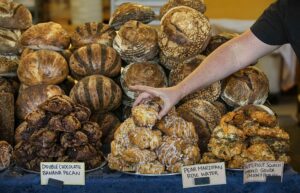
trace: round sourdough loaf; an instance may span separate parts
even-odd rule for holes
[[[121,68],[121,59],[118,53],[111,47],[99,44],[92,44],[80,48],[75,51],[70,58],[70,63],[69,61],[70,66],[71,74],[76,78],[80,79],[86,76],[98,74],[100,75],[104,75],[108,77],[114,77],[120,74]]]
[[[86,23],[83,25],[78,26],[74,32],[71,36],[71,41],[72,47],[77,48],[90,44],[96,43],[101,44],[108,46],[112,46],[112,43],[114,38],[116,34],[113,28],[106,24],[102,23],[92,22],[88,22],[90,23]]]
[[[111,79],[101,75],[93,75],[84,78],[77,83],[72,89],[70,93],[71,99],[75,102],[83,105],[89,108],[94,112],[107,112],[118,108],[121,103],[122,92],[119,86]]]
[[[41,23],[34,25],[28,29],[22,34],[21,39],[21,43],[24,47],[28,47],[34,49],[45,49],[59,51],[69,48],[70,42],[70,38],[66,30],[62,28],[60,24],[52,22],[47,22],[45,23]]]
[[[19,30],[11,30],[0,27],[0,54],[8,55],[19,54],[21,47],[20,43],[21,31]]]
[[[158,39],[157,32],[154,28],[150,26],[137,21],[128,21],[121,27],[117,34],[116,38],[114,39],[113,46],[118,52],[123,60],[125,60],[127,63],[138,62],[152,61],[157,55],[159,50],[158,43]]]
[[[56,84],[60,83],[65,80],[69,73],[69,69],[68,64],[63,56],[58,53],[54,51],[46,50],[40,50],[29,54],[22,58],[19,65],[17,72],[19,78],[22,83],[30,86],[40,84]]]
[[[165,5],[164,4],[160,10],[160,18],[162,18],[171,8],[179,6],[185,6],[190,7],[204,14],[206,10],[206,5],[205,5],[203,0],[169,0]]]

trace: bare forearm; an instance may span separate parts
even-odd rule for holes
[[[204,88],[217,81],[223,79],[233,73],[245,67],[254,62],[259,58],[277,48],[279,46],[272,46],[265,44],[259,40],[249,31],[248,31],[223,45],[205,59],[199,67],[191,74],[179,84],[177,86],[178,91],[180,91],[181,98],[191,93],[200,88]]]

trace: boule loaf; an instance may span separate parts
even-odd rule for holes
[[[110,19],[109,24],[110,26],[116,28],[114,29],[119,29],[122,25],[128,21],[133,20],[139,21],[143,23],[149,23],[155,19],[155,14],[151,7],[146,6],[135,3],[123,3],[115,10]]]
[[[198,134],[199,138],[198,144],[202,152],[203,152],[207,149],[207,145],[210,138],[212,132],[217,125],[218,125],[221,118],[221,114],[219,110],[212,104],[210,102],[203,100],[196,99],[188,101],[187,102],[179,106],[177,109],[178,114],[187,121],[192,122],[194,125]]]
[[[21,82],[25,84],[30,86],[40,84],[56,84],[60,83],[65,80],[69,73],[69,69],[68,64],[64,57],[58,53],[54,51],[48,50],[39,50],[29,54],[22,58],[19,65],[17,72],[19,78]]]
[[[204,50],[208,43],[210,38],[211,32],[211,27],[206,17],[196,10],[189,7],[184,6],[180,6],[171,9],[164,15],[161,21],[161,31],[159,34],[159,41],[158,41],[160,49],[167,58],[183,60],[199,54]]]
[[[70,37],[67,32],[60,24],[52,22],[48,22],[44,23],[41,23],[34,25],[28,29],[22,34],[21,39],[21,43],[24,47],[28,47],[34,49],[45,49],[59,51],[69,48],[70,42]]]
[[[20,92],[16,102],[16,114],[19,119],[23,121],[26,116],[26,115],[36,110],[40,104],[44,103],[45,101],[53,96],[58,95],[62,95],[64,94],[63,90],[59,87],[55,85],[35,85],[37,86],[32,86],[25,89],[21,92]]]
[[[7,29],[0,27],[0,45],[1,43],[0,50],[0,54],[9,55],[15,54],[19,54],[19,52],[21,48],[20,42],[21,32],[20,30],[13,30]]]
[[[162,8],[160,10],[160,18],[161,18],[172,8],[178,6],[185,6],[190,7],[204,14],[206,10],[206,5],[205,5],[203,0],[169,0],[166,4],[162,6]]]
[[[23,30],[29,28],[32,24],[32,17],[30,12],[24,5],[12,2],[13,1],[5,1],[5,0],[0,2],[0,26],[4,28],[13,29],[21,29]]]
[[[107,112],[116,109],[121,103],[122,92],[119,86],[111,79],[101,75],[93,75],[84,78],[77,83],[72,89],[70,93],[70,97],[74,102],[85,106],[89,108],[94,112]]]
[[[96,43],[101,44],[108,46],[112,46],[112,43],[114,38],[116,34],[113,28],[109,28],[111,27],[107,24],[94,22],[84,23],[84,25],[77,26],[74,32],[71,36],[71,41],[72,47],[77,48],[90,44]]]
[[[224,32],[222,33],[221,33],[211,37],[211,38],[208,45],[207,46],[204,52],[203,53],[204,55],[208,55],[218,48],[220,46],[233,38],[237,37],[238,35],[239,34],[231,33]]]
[[[168,86],[167,78],[164,71],[163,71],[162,67],[155,63],[149,62],[140,62],[138,63],[133,63],[125,67],[121,74],[121,85],[125,93],[129,98],[133,99],[137,97],[139,93],[135,92],[134,92],[129,89],[130,86],[139,85],[149,86],[159,88]]]
[[[223,86],[221,97],[229,106],[243,106],[249,104],[264,104],[268,96],[269,88],[269,82],[267,77],[262,71],[255,67],[250,66],[235,73],[227,78],[223,82]]]
[[[97,74],[102,75],[109,77],[115,77],[120,73],[121,69],[121,59],[118,53],[111,47],[99,44],[92,44],[80,48],[75,51],[70,58],[70,67],[71,73],[74,77],[79,79],[89,75],[93,75]]]
[[[57,51],[57,53],[61,54],[66,60],[66,61],[70,61],[69,60],[72,54],[71,50],[68,49],[66,50]],[[28,48],[24,48],[22,51],[22,53],[20,57],[20,61],[21,60],[27,55],[34,52],[39,51],[37,50],[36,50]]]
[[[157,31],[152,27],[148,25],[144,24],[140,22],[131,20],[125,23],[120,29],[117,33],[115,40],[114,38],[113,46],[118,52],[123,60],[124,60],[128,63],[137,62],[141,62],[150,61],[154,59],[158,53],[159,50],[158,45],[158,38]]]
[[[0,140],[4,140],[12,144],[13,144],[14,136],[14,126],[15,122],[14,111],[14,95],[11,93],[0,93]]]

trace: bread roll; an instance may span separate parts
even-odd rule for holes
[[[139,94],[130,90],[129,91],[129,86],[139,85],[143,85],[148,86],[160,88],[161,87],[165,87],[168,85],[166,76],[164,71],[161,66],[155,63],[147,62],[142,62],[140,63],[133,63],[125,67],[121,74],[121,84],[124,91],[126,95],[132,99],[136,98]]]
[[[133,20],[139,21],[143,23],[149,23],[154,20],[155,16],[155,14],[151,7],[144,6],[136,3],[123,3],[115,10],[111,18],[110,17],[109,25],[115,28],[115,29],[119,29],[122,25],[128,21]]]
[[[40,50],[27,55],[20,61],[20,63],[17,72],[19,78],[21,82],[25,84],[30,86],[40,84],[56,84],[60,83],[65,80],[68,75],[69,71],[68,65],[65,59],[61,55],[54,51],[44,50]]]
[[[19,30],[11,30],[3,28],[0,27],[0,43],[1,45],[0,50],[0,54],[6,54],[10,55],[14,54],[18,54],[20,50],[20,43],[21,31]]]
[[[17,117],[21,120],[24,120],[25,116],[30,113],[36,110],[40,104],[44,103],[45,101],[53,96],[58,95],[62,95],[65,93],[58,86],[54,85],[35,85],[37,86],[32,86],[27,88],[20,93],[17,99],[16,104],[16,113]]]
[[[95,112],[107,112],[115,109],[119,106],[121,102],[122,92],[119,86],[111,79],[101,75],[93,75],[84,78],[77,83],[72,89],[70,93],[70,96],[75,103],[81,104],[89,108]]]
[[[269,88],[269,83],[266,75],[262,71],[257,68],[253,67],[248,67],[235,73],[227,78],[223,82],[223,91],[220,97],[230,106],[243,106],[249,104],[264,104],[268,96]]]
[[[16,72],[19,64],[19,58],[18,56],[0,55],[0,75],[3,76],[16,76]]]
[[[71,36],[71,41],[72,47],[77,48],[90,44],[96,43],[98,44],[102,44],[108,46],[112,46],[112,43],[114,38],[116,34],[114,30],[115,29],[110,28],[107,24],[94,22],[88,22],[90,23],[86,23],[83,25],[78,26],[74,32]]]
[[[47,49],[51,50],[60,51],[69,48],[70,42],[70,38],[66,30],[64,30],[60,24],[52,22],[49,22],[45,23],[40,23],[35,25],[31,27],[22,34],[21,39],[21,44],[26,47],[28,47],[34,49]]]
[[[183,6],[172,8],[172,9],[165,14],[161,21],[161,32],[159,35],[159,45],[161,50],[166,57],[172,59],[176,59],[183,60],[199,54],[204,50],[207,45],[210,38],[211,28],[209,23],[206,17],[196,10],[189,7]]]
[[[131,20],[125,23],[120,29],[117,34],[116,38],[114,39],[113,46],[118,52],[123,60],[124,60],[128,63],[137,62],[141,62],[150,61],[154,59],[158,53],[159,50],[158,45],[158,38],[156,30],[152,27],[144,24],[140,22]]]
[[[24,5],[16,3],[6,0],[2,0],[0,6],[0,26],[4,28],[13,29],[21,29],[23,30],[29,28],[32,24],[32,17],[30,12]]]
[[[13,153],[13,149],[11,145],[5,141],[0,141],[0,171],[1,171],[9,167],[11,163],[11,158]]]
[[[207,145],[210,138],[210,136],[214,128],[218,125],[221,118],[221,114],[219,110],[213,105],[209,102],[204,100],[195,99],[193,100],[187,101],[187,102],[181,105],[177,108],[178,114],[187,121],[192,122],[194,125],[196,129],[197,133],[199,137],[198,144],[202,152],[207,150]]]
[[[98,44],[92,44],[80,48],[74,52],[70,59],[70,67],[72,75],[76,78],[83,78],[83,77],[96,74],[103,75],[110,77],[115,77],[120,73],[121,67],[121,59],[117,52],[113,48]]]
[[[179,6],[185,6],[190,7],[204,14],[206,10],[206,5],[205,5],[203,0],[169,0],[160,10],[160,18],[162,18],[171,8]]]

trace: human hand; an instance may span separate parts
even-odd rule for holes
[[[163,101],[163,105],[161,110],[159,113],[159,120],[169,112],[171,108],[177,104],[181,98],[181,94],[178,88],[177,87],[161,88],[155,88],[147,86],[135,85],[137,86],[130,86],[129,88],[134,91],[138,91],[141,93],[137,98],[132,106],[136,106],[146,100],[151,98],[158,97]]]

